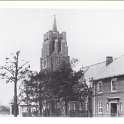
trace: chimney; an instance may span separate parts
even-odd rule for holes
[[[107,56],[106,59],[106,65],[108,65],[113,62],[113,57],[111,56]]]

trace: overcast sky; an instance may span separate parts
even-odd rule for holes
[[[124,10],[117,10],[111,9],[113,10],[105,9],[92,9],[94,10],[87,9],[77,10],[79,9],[65,10],[34,9],[28,8],[30,9],[5,9],[1,8],[0,11],[0,64],[1,66],[5,57],[9,56],[10,53],[13,53],[18,50],[21,50],[21,57],[31,62],[31,67],[35,70],[40,70],[40,61],[41,51],[43,40],[43,34],[48,31],[52,29],[53,20],[53,16],[55,13],[57,20],[58,31],[67,31],[67,42],[69,49],[69,56],[71,57],[78,58],[81,64],[84,66],[97,63],[98,62],[104,61],[106,56],[110,56],[117,57],[124,54]],[[0,80],[0,104],[8,105],[13,95],[13,84],[7,84],[2,80]]]

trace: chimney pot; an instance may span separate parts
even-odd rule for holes
[[[113,57],[111,56],[107,56],[106,59],[106,65],[108,65],[112,63],[113,61]]]

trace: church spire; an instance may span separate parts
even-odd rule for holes
[[[55,14],[54,16],[54,20],[53,25],[53,31],[55,31],[56,33],[57,29],[56,18]]]

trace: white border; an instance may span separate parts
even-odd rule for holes
[[[0,8],[35,8],[52,9],[115,9],[124,9],[124,2],[122,1],[98,1],[78,1],[77,2],[75,1],[40,1],[0,1]],[[107,123],[118,124],[116,123],[120,124],[124,122],[124,118],[11,118],[13,117],[9,118],[10,117],[6,118],[0,118],[0,123],[3,124],[36,124],[34,123],[41,124],[67,124],[65,123],[72,124],[80,123],[83,124],[103,124]]]
[[[93,9],[105,9],[103,8],[110,9],[124,9],[124,1],[0,1],[0,8],[44,8],[49,9],[47,8],[52,9],[90,9],[88,8]]]

